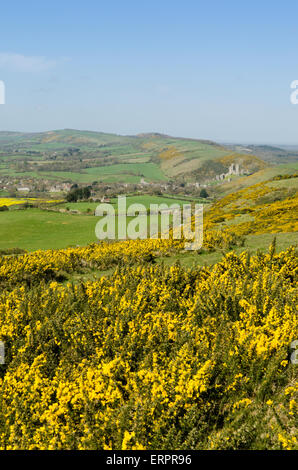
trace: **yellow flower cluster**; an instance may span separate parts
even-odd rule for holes
[[[30,254],[25,254],[15,257],[0,257],[0,284],[4,282],[10,282],[14,283],[19,281],[28,280],[28,281],[45,279],[46,280],[55,279],[60,271],[71,272],[77,269],[87,267],[95,267],[104,270],[121,263],[128,264],[145,261],[154,256],[163,254],[166,255],[178,249],[183,247],[183,241],[170,239],[166,240],[156,239],[147,239],[136,242],[132,240],[111,243],[103,242],[96,244],[92,244],[85,247],[61,249],[62,250],[40,250]]]
[[[292,435],[296,422],[295,386],[293,382],[294,366],[288,360],[288,346],[298,335],[295,281],[297,277],[297,257],[293,248],[279,254],[270,253],[255,255],[229,253],[216,266],[185,270],[177,265],[170,267],[148,264],[129,266],[129,262],[156,252],[172,250],[175,242],[154,240],[101,244],[84,248],[39,252],[15,258],[3,259],[0,271],[2,277],[11,280],[9,287],[0,291],[0,340],[5,343],[6,363],[0,367],[0,449],[144,449],[293,448],[297,447]],[[20,277],[57,269],[75,269],[83,261],[101,265],[118,261],[118,266],[112,276],[98,280],[64,285],[54,281],[30,285],[20,282]]]
[[[52,204],[56,203],[63,202],[62,200],[46,200],[34,198],[6,198],[0,197],[0,207],[3,206],[7,206],[7,207],[15,205],[19,205],[27,203],[33,203],[35,202]]]
[[[260,183],[231,194],[221,199],[213,205],[206,215],[206,228],[211,229],[220,228],[224,227],[226,232],[238,235],[246,235],[250,233],[267,233],[290,232],[298,231],[298,196],[297,191],[294,195],[287,191],[282,191],[278,188],[274,188],[270,187],[269,182]]]
[[[15,205],[24,204],[29,201],[30,201],[28,198],[24,199],[25,198],[20,199],[14,198],[0,198],[0,207],[3,206],[10,206]],[[32,198],[31,201],[33,200]],[[36,200],[35,198],[34,200]]]

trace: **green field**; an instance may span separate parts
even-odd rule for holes
[[[168,197],[160,196],[142,195],[138,196],[129,196],[126,198],[127,206],[131,204],[138,203],[139,203],[143,204],[146,208],[146,209],[150,208],[150,204],[168,204],[169,206],[173,204],[178,204],[180,205],[187,204],[188,201],[183,199]],[[117,199],[115,198],[111,200],[112,203],[117,204]]]
[[[5,250],[13,248],[19,248],[31,251],[42,249],[49,249],[64,248],[68,246],[85,245],[97,241],[95,234],[95,227],[98,219],[92,215],[99,203],[85,202],[69,203],[65,203],[54,206],[54,210],[49,211],[35,208],[23,210],[11,210],[0,213],[0,250]],[[142,203],[147,209],[152,204],[160,204],[165,203],[169,205],[175,203],[180,205],[188,203],[184,200],[174,199],[165,197],[140,195],[127,197],[127,207],[132,204],[137,203]],[[117,199],[113,199],[112,202],[117,212]],[[70,211],[66,213],[60,213],[58,209],[68,209]],[[71,211],[79,211],[81,214],[72,214]],[[127,217],[127,224],[133,218]],[[86,215],[89,209],[91,212],[90,216]],[[117,230],[118,219],[116,219],[116,234]],[[148,226],[150,218],[147,218]]]
[[[28,209],[26,210],[16,210],[0,213],[0,250],[7,250],[17,248],[24,249],[29,251],[64,248],[71,246],[83,246],[97,241],[95,233],[96,222],[101,219],[98,217],[76,214],[62,213],[51,211],[46,211],[39,209]],[[118,217],[115,217],[116,238],[118,231]],[[126,225],[135,218],[133,217],[126,217]],[[151,216],[146,216],[148,228]],[[120,223],[123,223],[122,218]]]
[[[128,164],[119,164],[111,165],[103,167],[96,167],[87,169],[85,172],[92,176],[93,180],[102,178],[105,179],[105,177],[110,176],[117,178],[118,181],[125,181],[126,175],[135,175],[139,177],[139,181],[141,177],[146,178],[151,181],[162,181],[167,179],[158,166],[154,163],[132,163]]]
[[[127,207],[132,204],[136,203],[143,204],[146,208],[146,209],[150,208],[150,204],[166,204],[170,205],[175,204],[183,205],[193,200],[194,199],[184,199],[177,197],[166,196],[142,195],[136,195],[134,196],[127,196],[126,199]],[[88,209],[94,211],[100,203],[98,202],[73,202],[71,203],[66,202],[57,205],[56,208],[58,209],[62,208],[63,209],[76,210],[82,212],[89,212]],[[110,202],[117,210],[117,198],[112,198]],[[205,203],[206,205],[206,200],[197,198],[193,201],[200,203]]]
[[[77,215],[63,214],[56,212],[49,212],[38,209],[29,209],[25,210],[17,210],[0,213],[0,249],[5,250],[9,248],[20,248],[32,251],[40,249],[63,248],[72,245],[84,245],[96,241],[95,230],[96,219],[93,217],[89,217]]]
[[[148,162],[150,163],[133,163],[109,165],[107,166],[87,168],[80,173],[76,172],[66,172],[62,171],[44,172],[35,173],[34,177],[41,177],[61,180],[65,180],[69,179],[78,183],[92,183],[93,181],[114,182],[139,183],[142,177],[149,181],[164,181],[167,179],[160,169],[156,164]],[[30,176],[28,172],[26,176]]]

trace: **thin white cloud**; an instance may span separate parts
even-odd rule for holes
[[[57,61],[48,59],[44,57],[40,56],[26,56],[21,54],[11,53],[0,53],[0,69],[12,69],[21,71],[34,72],[39,72],[48,70],[53,68],[57,65]]]

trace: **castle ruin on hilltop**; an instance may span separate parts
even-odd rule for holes
[[[218,175],[216,175],[216,180],[221,181],[219,180],[224,180],[232,175],[234,175],[239,176],[244,174],[247,172],[243,169],[240,169],[240,165],[237,163],[232,163],[229,167],[227,173],[223,173]]]

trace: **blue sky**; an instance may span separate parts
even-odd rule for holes
[[[296,1],[265,0],[259,1],[141,0],[77,1],[73,0],[27,1],[1,2],[0,53],[0,79],[6,84],[6,105],[0,105],[0,130],[41,131],[62,128],[86,129],[125,134],[154,131],[179,136],[202,138],[230,142],[298,144],[298,106],[290,103],[290,83],[298,78],[298,5]]]

